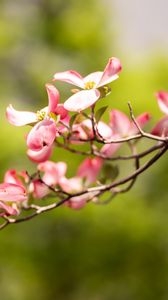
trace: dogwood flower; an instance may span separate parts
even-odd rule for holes
[[[44,162],[39,164],[37,168],[38,168],[38,170],[44,173],[43,177],[43,181],[48,185],[51,186],[59,184],[60,181],[63,176],[64,178],[67,168],[67,167],[66,163],[62,162],[55,163],[55,162],[50,161],[46,161]]]
[[[0,184],[0,216],[2,216],[17,215],[19,212],[19,207],[18,207],[20,203],[25,201],[27,200],[27,196],[25,188],[22,186],[17,184],[9,183],[8,183],[5,182]]]
[[[164,114],[168,115],[168,92],[163,91],[159,91],[161,92],[156,93],[156,95],[158,103],[160,109]]]
[[[62,177],[59,183],[63,191],[68,192],[66,193],[72,194],[82,192],[83,188],[84,188],[83,183],[82,177],[77,176],[70,178]],[[72,209],[77,210],[78,210],[84,207],[88,201],[94,200],[96,195],[96,193],[94,192],[88,192],[90,193],[83,194],[79,196],[74,196],[67,201],[66,200],[65,205]]]
[[[38,179],[32,179],[30,183],[29,182],[29,178],[28,174],[24,171],[18,172],[14,169],[11,169],[6,172],[4,176],[4,182],[6,183],[10,183],[19,185],[26,189],[28,194],[32,193],[34,198],[39,199],[40,199],[46,196],[50,191],[46,185]]]
[[[89,193],[74,197],[72,197],[69,201],[65,202],[65,205],[72,209],[77,210],[81,209],[82,208],[86,205],[88,201],[94,201],[96,198],[97,193],[95,192],[89,192]]]
[[[168,136],[168,116],[167,116],[163,118],[155,125],[156,126],[152,129],[151,133],[154,135],[161,136],[163,137]]]
[[[119,59],[113,57],[109,59],[109,60],[103,72],[96,72],[92,73],[85,77],[82,77],[80,74],[73,70],[57,73],[54,76],[54,81],[63,81],[69,83],[78,87],[83,90],[79,90],[67,100],[65,101],[64,106],[66,110],[75,112],[79,112],[93,105],[102,95],[104,96],[108,94],[110,90],[108,84],[117,79],[118,75],[122,68]]]
[[[81,177],[86,179],[86,180],[85,184],[88,185],[95,182],[97,177],[98,176],[103,165],[103,160],[101,158],[97,157],[93,158],[86,158],[80,165],[77,172],[77,175]]]
[[[52,85],[46,83],[46,88],[48,95],[48,106],[37,112],[37,113],[25,111],[16,111],[10,104],[7,108],[6,115],[8,120],[12,125],[19,126],[30,124],[30,125],[35,124],[35,125],[29,133],[27,137],[27,145],[30,150],[35,151],[40,151],[46,146],[50,148],[54,141],[57,133],[56,119],[56,115],[59,115],[61,120],[67,117],[67,112],[62,104],[58,104],[59,100],[59,93],[57,89]],[[31,156],[32,152],[30,155]]]
[[[48,160],[52,153],[53,147],[53,145],[47,146],[47,145],[42,148],[42,149],[38,151],[34,151],[30,149],[27,150],[27,154],[30,160],[36,163],[40,163],[45,161]]]
[[[90,119],[86,119],[79,123],[73,124],[72,128],[72,132],[71,136],[69,140],[73,143],[79,144],[82,143],[80,140],[86,140],[94,137],[94,134],[91,120]],[[112,129],[107,124],[102,121],[99,121],[97,124],[97,129],[100,135],[105,139],[111,138],[112,134]]]
[[[168,92],[163,91],[159,91],[161,92],[156,93],[156,96],[160,110],[165,114],[167,115],[160,120],[159,121],[152,130],[151,133],[158,136],[168,136]]]
[[[84,161],[80,166],[77,173],[77,176],[70,178],[66,178],[67,165],[63,162],[59,162],[55,163],[51,161],[46,161],[38,165],[38,170],[43,173],[43,181],[46,185],[46,187],[40,185],[37,179],[37,182],[35,182],[34,191],[36,198],[45,197],[49,191],[48,186],[52,186],[53,187],[57,185],[65,192],[71,194],[82,192],[85,187],[86,189],[86,182],[83,182],[82,178],[85,177],[88,185],[94,181],[98,174],[103,163],[101,159],[97,158],[91,159],[91,158]],[[93,193],[89,193],[78,196],[73,197],[69,200],[65,202],[65,205],[73,209],[79,209],[85,206],[86,202],[92,199],[95,195],[94,191]]]
[[[15,169],[11,169],[7,171],[6,170],[4,177],[4,182],[6,183],[10,183],[22,186],[24,189],[25,187],[25,182],[26,184],[29,180],[29,178],[26,172],[26,171],[17,172]]]
[[[125,138],[129,136],[134,135],[138,133],[138,129],[134,123],[134,122],[129,120],[129,119],[125,114],[118,110],[113,109],[110,113],[110,120],[109,124],[113,132],[111,138],[112,139],[116,140],[121,138]],[[101,152],[103,154],[107,156],[111,156],[119,149],[122,144],[120,143],[110,143],[112,144],[107,144],[102,147]],[[143,128],[146,123],[150,120],[150,115],[146,112],[137,117],[136,120],[140,127]]]
[[[15,203],[12,203],[9,205],[6,204],[1,201],[0,202],[0,217],[9,216],[14,216],[18,215],[18,210]]]

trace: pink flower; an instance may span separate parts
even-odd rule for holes
[[[16,184],[8,183],[4,183],[0,184],[0,200],[6,202],[11,202],[9,201],[16,202],[21,202],[27,200],[27,198],[26,191],[24,187]]]
[[[27,196],[25,188],[23,186],[11,183],[4,183],[0,184],[0,216],[18,215],[19,211],[18,207],[20,203],[27,200]]]
[[[88,201],[94,201],[96,197],[97,192],[90,192],[79,196],[73,197],[69,200],[70,201],[65,202],[65,205],[72,209],[77,210],[79,210],[85,206]]]
[[[18,215],[18,210],[15,208],[13,207],[16,206],[12,204],[12,206],[8,205],[7,205],[1,201],[0,202],[0,217],[7,216],[13,216]]]
[[[93,133],[92,123],[90,119],[85,119],[85,120],[78,124],[74,124],[72,127],[72,141],[80,139],[86,140],[90,138],[93,138],[94,134]],[[104,139],[108,139],[111,138],[112,134],[112,129],[105,123],[101,121],[99,121],[97,125],[97,128],[99,133]]]
[[[83,187],[83,183],[81,178],[76,176],[76,177],[69,178],[63,177],[59,180],[59,184],[63,191],[67,192],[68,193],[76,193],[82,191]]]
[[[103,160],[101,158],[97,157],[95,158],[86,158],[81,164],[78,169],[77,174],[77,175],[86,179],[86,184],[90,184],[95,182],[97,177],[99,174],[103,164]]]
[[[85,176],[84,171],[84,165],[83,167],[83,172],[81,166],[81,176],[78,176],[70,178],[66,178],[65,176],[67,168],[66,163],[62,162],[55,163],[51,161],[46,161],[38,165],[38,170],[44,173],[43,178],[44,184],[37,180],[33,181],[31,187],[31,191],[36,198],[42,198],[46,196],[49,192],[48,186],[53,186],[59,185],[64,192],[71,194],[77,193],[82,191],[84,187],[82,178],[81,177]],[[93,193],[89,193],[79,196],[73,197],[64,204],[69,207],[75,209],[79,209],[85,206],[86,202],[92,199],[96,195]],[[91,167],[89,174],[88,180],[92,181],[98,173],[102,163],[100,159],[95,158],[92,162],[89,163],[89,167]],[[87,168],[88,164],[86,167]]]
[[[13,169],[14,170],[9,170],[5,173],[4,180],[5,183],[10,183],[19,185],[25,188],[24,184],[29,182],[29,178],[26,172],[24,171],[17,173],[17,171]],[[33,197],[39,199],[43,198],[44,197],[50,192],[47,186],[37,179],[33,180],[32,181],[28,187],[28,193],[33,193]]]
[[[101,152],[104,156],[109,157],[113,156],[113,155],[121,146],[121,144],[119,143],[112,143],[110,144],[106,144],[101,148]],[[113,138],[117,140],[119,138],[121,138],[119,136],[115,135],[111,138]]]
[[[74,197],[68,201],[64,203],[66,204],[65,205],[72,209],[76,210],[80,210],[82,208],[86,205],[86,202],[88,198],[87,199],[86,194],[84,198],[84,195],[76,197]]]
[[[131,121],[129,119],[125,114],[118,110],[112,110],[110,114],[110,125],[113,133],[111,137],[111,139],[116,139],[125,138],[129,136],[134,135],[138,133],[138,129],[135,124]],[[102,147],[101,152],[105,155],[109,157],[113,155],[120,147],[122,143],[110,143],[112,144],[107,144]],[[140,127],[143,128],[146,123],[150,121],[150,116],[149,114],[145,112],[137,117],[136,120]]]
[[[159,106],[161,111],[167,115],[168,115],[168,92],[161,91],[157,93],[156,94],[156,95],[158,103]]]
[[[118,78],[118,74],[122,68],[120,62],[117,58],[111,57],[103,72],[94,72],[83,78],[80,74],[75,71],[71,70],[55,74],[53,81],[63,81],[69,83],[78,87],[82,89],[70,97],[64,104],[65,109],[69,111],[79,112],[91,106],[101,97],[102,92],[103,96],[109,93],[109,89],[107,85]]]
[[[27,124],[31,124],[35,123],[36,124],[29,133],[27,137],[27,145],[30,150],[35,151],[40,151],[46,146],[50,148],[53,143],[58,132],[57,128],[56,115],[59,115],[62,120],[67,119],[67,112],[65,108],[64,108],[62,104],[58,104],[59,98],[59,93],[57,89],[52,85],[46,83],[46,88],[48,95],[48,106],[44,108],[36,113],[24,111],[16,111],[10,104],[7,108],[7,112],[6,113],[8,121],[12,124],[18,126],[22,126]],[[33,157],[32,153],[28,155]]]
[[[50,192],[49,188],[42,182],[40,180],[36,179],[34,180],[33,180],[29,187],[29,192],[33,194],[33,197],[37,199],[41,199],[48,195]]]
[[[59,183],[63,191],[72,194],[80,192],[83,190],[83,186],[82,177],[76,177],[78,176],[70,178],[62,177]],[[90,201],[94,199],[95,194],[94,192],[90,193],[92,192],[81,195],[73,197],[69,200],[65,202],[65,205],[75,210],[78,210],[82,208],[86,205],[87,201]]]
[[[156,95],[159,107],[161,111],[167,115],[167,116],[163,118],[160,120],[159,121],[152,130],[151,133],[154,135],[161,136],[163,137],[168,136],[168,92],[163,91],[159,91],[161,92],[156,93]]]
[[[24,184],[28,182],[29,179],[27,173],[24,171],[18,172],[14,169],[11,169],[7,171],[6,172],[4,176],[4,183],[10,183],[22,186],[24,188],[25,188]]]
[[[67,169],[67,165],[63,162],[53,163],[55,162],[50,161],[46,161],[44,162],[39,164],[38,166],[38,170],[44,173],[43,180],[47,185],[52,186],[58,184],[59,184],[60,181],[62,177],[64,177],[65,174]]]
[[[163,118],[155,125],[156,126],[152,129],[151,133],[154,135],[161,136],[163,137],[168,136],[168,116],[167,116]]]
[[[38,170],[39,170],[44,173],[43,177],[43,181],[49,186],[53,186],[58,185],[60,186],[62,190],[68,193],[76,193],[82,191],[83,187],[82,180],[80,177],[66,178],[65,175],[67,167],[65,163],[61,162],[55,163],[51,161],[47,161],[38,165]],[[83,195],[79,197],[74,197],[65,203],[65,205],[74,209],[79,209],[83,207],[86,203],[86,199],[88,199],[88,195],[86,198],[86,195]],[[37,181],[34,186],[34,196],[37,198],[41,198],[47,195],[49,191],[49,189],[44,184],[43,186]]]
[[[57,89],[52,85],[46,84],[46,88],[48,95],[48,106],[39,111],[37,111],[37,113],[26,111],[18,111],[13,108],[11,104],[7,107],[6,114],[8,120],[12,125],[19,126],[36,123],[45,119],[45,118],[49,118],[52,117],[52,113],[55,113],[56,110],[58,105],[59,97],[59,93]]]
[[[52,153],[52,149],[53,149],[52,145],[50,146],[44,146],[41,150],[37,151],[34,151],[30,149],[27,150],[27,154],[30,160],[31,160],[36,163],[40,163],[45,161],[48,160]]]
[[[29,133],[27,137],[27,145],[29,149],[35,151],[39,151],[43,149],[43,147],[47,146],[50,147],[53,143],[55,139],[57,131],[56,125],[54,121],[50,119],[46,119],[36,124]]]
[[[121,137],[127,137],[134,134],[134,135],[138,133],[138,129],[132,120],[131,122],[130,119],[125,114],[118,110],[112,110],[110,114],[110,125],[112,129],[114,134],[118,135]],[[149,114],[145,112],[137,117],[136,120],[140,127],[142,127],[150,120],[150,116]]]

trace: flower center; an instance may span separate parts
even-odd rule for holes
[[[46,116],[46,112],[41,110],[42,111],[37,111],[36,115],[37,115],[38,120],[40,121],[44,120],[45,116]]]
[[[95,84],[95,82],[91,81],[87,82],[86,81],[84,89],[89,90],[94,88]]]

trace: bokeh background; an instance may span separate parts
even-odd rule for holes
[[[168,90],[168,4],[166,0],[155,1],[117,0],[65,0],[0,0],[0,79],[1,111],[0,124],[1,128],[0,141],[0,174],[2,182],[4,172],[9,168],[36,170],[25,154],[26,147],[23,137],[27,130],[10,126],[5,119],[5,106],[11,102],[17,109],[36,110],[46,105],[47,97],[44,84],[50,82],[55,72],[69,69],[75,69],[83,74],[103,69],[110,56],[120,57],[123,65],[123,71],[119,79],[112,86],[112,94],[104,101],[111,106],[128,112],[127,101],[131,100],[135,114],[150,110],[153,116],[151,124],[155,123],[162,115],[157,106],[154,94],[157,90],[163,89]],[[32,299],[49,300],[155,300],[168,300],[168,186],[168,169],[167,154],[158,163],[140,177],[132,191],[115,199],[110,205],[102,206],[89,205],[84,209],[77,212],[63,207],[25,223],[7,228],[0,233],[0,300],[28,300]],[[56,149],[55,160],[66,160],[70,169],[74,173],[81,158],[61,152]],[[63,102],[69,90],[67,85],[59,84]]]

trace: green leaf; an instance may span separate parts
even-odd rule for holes
[[[73,115],[72,116],[69,123],[70,127],[71,129],[72,127],[72,126],[74,123],[78,115],[78,113],[77,113]]]
[[[90,116],[84,112],[81,112],[81,113],[85,118],[90,119]]]
[[[102,107],[96,112],[95,117],[97,123],[98,123],[102,116],[105,112],[108,106],[103,106],[105,107]]]

